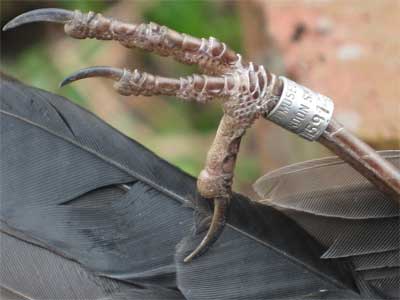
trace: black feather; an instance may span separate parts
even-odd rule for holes
[[[364,294],[356,288],[357,281],[349,265],[341,260],[320,259],[326,249],[296,223],[274,208],[253,202],[242,196],[234,194],[227,227],[221,238],[207,254],[186,265],[181,260],[198,244],[203,227],[199,225],[197,232],[190,234],[194,206],[198,208],[199,224],[205,224],[209,213],[204,199],[197,205],[190,202],[197,198],[195,180],[156,156],[142,146],[108,126],[91,114],[61,97],[29,87],[9,79],[2,79],[1,88],[1,199],[1,229],[13,242],[6,245],[10,258],[6,262],[9,275],[1,277],[1,286],[11,291],[26,290],[25,282],[32,276],[36,276],[29,291],[32,299],[88,298],[93,293],[100,293],[104,299],[275,299],[301,298],[321,294],[348,299],[363,298]],[[68,270],[65,279],[56,272]],[[93,284],[100,285],[95,289],[85,290]],[[73,286],[78,277],[82,286]],[[32,252],[39,253],[37,258],[28,255]],[[17,246],[21,251],[13,251]],[[17,266],[26,266],[24,270]]]
[[[325,252],[320,258],[347,261],[352,264],[352,269],[360,274],[355,275],[358,286],[362,288],[371,289],[370,280],[375,279],[381,279],[390,278],[398,274],[400,250],[400,237],[399,233],[400,223],[400,212],[398,202],[383,195],[364,178],[341,160],[337,158],[327,158],[285,167],[267,174],[256,182],[255,187],[265,203],[278,209],[294,220],[325,247]],[[373,288],[379,295],[390,298],[394,289],[400,292],[400,286],[393,279],[380,286],[375,284]],[[400,151],[382,151],[382,155],[396,166],[400,167]],[[364,285],[359,281],[367,281]]]
[[[3,287],[0,287],[0,299],[9,300],[29,300],[29,299],[13,291],[7,289]]]
[[[186,296],[190,295],[190,299],[289,299],[298,297],[321,290],[344,293],[348,297],[358,297],[348,288],[352,284],[348,279],[345,267],[328,262],[324,263],[318,258],[322,253],[321,247],[311,239],[295,224],[284,218],[280,213],[273,209],[237,196],[230,206],[229,223],[221,239],[206,255],[189,264],[181,263],[183,257],[199,242],[199,238],[184,240],[178,249],[177,255],[178,267],[178,284]],[[240,295],[240,290],[247,290],[246,296]]]
[[[399,297],[399,291],[398,287],[400,286],[400,276],[396,276],[398,277],[392,277],[373,280],[369,281],[370,285],[377,291],[378,295],[380,295],[383,297],[390,299],[398,299]]]
[[[4,291],[4,299],[18,299],[55,299],[59,300],[63,299],[67,300],[72,299],[139,299],[143,300],[166,299],[172,299],[180,300],[185,299],[178,291],[171,289],[156,287],[149,287],[145,288],[138,285],[127,284],[120,281],[97,276],[89,272],[77,263],[55,254],[45,249],[23,241],[4,233],[0,233],[1,242],[2,258],[0,264],[2,271],[0,275],[1,284]],[[130,295],[130,298],[124,298],[123,295]],[[17,287],[15,283],[19,283]]]
[[[143,147],[118,133],[89,113],[71,104],[63,98],[7,80],[2,80],[1,144],[2,194],[2,219],[10,227],[40,241],[63,255],[77,260],[95,272],[126,279],[138,277],[142,278],[168,276],[168,286],[174,285],[174,246],[189,229],[191,221],[189,208],[179,209],[184,201],[182,197],[195,191],[193,179],[156,157]],[[112,187],[123,183],[130,183],[130,190],[121,194],[120,187]],[[144,214],[145,209],[153,214],[165,212],[165,218],[154,218]],[[109,191],[105,187],[113,188],[113,198],[108,198]],[[87,207],[77,207],[81,197]],[[100,208],[99,197],[108,200]],[[168,246],[160,250],[159,245]],[[182,219],[179,214],[186,215]],[[152,241],[157,247],[152,247]]]
[[[364,279],[367,280],[372,280],[390,278],[396,277],[400,276],[400,268],[396,267],[392,267],[394,268],[385,268],[369,270],[361,271],[359,272]]]
[[[352,261],[355,267],[355,270],[364,270],[381,268],[390,267],[400,267],[400,253],[396,250],[391,251],[365,255],[357,256],[353,257]]]

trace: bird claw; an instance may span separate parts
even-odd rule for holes
[[[111,67],[103,66],[105,67],[100,66],[96,67],[91,67],[79,70],[65,78],[60,84],[60,88],[75,81],[80,80],[85,78],[96,77],[102,77],[111,78],[117,80],[121,79],[124,73],[124,71],[120,69]]]
[[[185,264],[191,261],[195,258],[205,253],[214,243],[218,239],[222,232],[225,226],[226,220],[227,208],[229,205],[229,198],[215,198],[214,201],[214,210],[210,226],[205,236],[201,242],[184,260]]]
[[[16,17],[10,21],[4,26],[2,30],[6,31],[25,24],[36,22],[51,22],[65,24],[73,19],[75,13],[71,11],[63,9],[49,8],[39,9],[27,12],[20,15]]]

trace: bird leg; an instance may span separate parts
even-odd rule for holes
[[[257,118],[263,117],[309,140],[320,142],[346,161],[389,196],[399,199],[400,191],[400,176],[398,171],[352,134],[344,130],[332,119],[333,105],[331,100],[283,77],[277,77],[260,66],[242,63],[240,55],[231,50],[224,44],[213,38],[199,39],[153,23],[147,24],[130,24],[104,17],[100,14],[54,9],[39,9],[18,16],[5,25],[3,31],[27,23],[45,21],[65,24],[65,32],[75,38],[95,38],[101,40],[116,40],[126,47],[136,47],[165,56],[171,56],[177,60],[186,64],[197,64],[207,75],[198,75],[176,78],[163,77],[137,71],[124,70],[108,67],[93,67],[81,70],[66,78],[61,85],[67,84],[80,79],[97,76],[110,78],[115,81],[114,87],[121,95],[172,95],[183,99],[197,101],[203,103],[217,98],[221,100],[224,111],[215,139],[208,153],[204,169],[200,173],[197,184],[198,190],[201,196],[214,201],[214,213],[208,232],[200,244],[185,260],[187,262],[203,253],[211,246],[221,233],[225,223],[226,212],[231,198],[235,164],[241,138]]]
[[[355,169],[359,172],[371,182],[380,190],[394,199],[400,200],[400,174],[399,170],[378,154],[369,146],[345,129],[340,123],[333,119],[323,134],[318,141],[351,165]]]
[[[226,113],[222,118],[213,143],[207,155],[205,167],[201,172],[198,178],[197,185],[198,190],[201,195],[206,198],[213,199],[214,205],[214,209],[213,220],[207,233],[197,248],[188,256],[183,261],[188,262],[205,252],[211,246],[222,231],[225,223],[226,214],[225,212],[232,196],[232,183],[234,175],[234,171],[236,160],[240,145],[241,139],[244,134],[247,127],[250,127],[251,124],[240,123]]]
[[[214,74],[219,76],[195,75],[178,78],[163,77],[137,71],[124,70],[108,67],[93,67],[81,70],[66,78],[60,85],[64,85],[80,79],[91,77],[106,77],[115,80],[114,86],[119,93],[125,95],[172,95],[183,99],[204,102],[217,98],[221,100],[225,111],[213,144],[209,152],[205,166],[198,179],[198,189],[201,196],[214,202],[214,212],[209,229],[199,246],[184,261],[188,261],[205,252],[220,235],[224,226],[226,213],[231,196],[235,162],[241,138],[247,128],[259,117],[267,113],[278,99],[274,94],[276,84],[280,87],[280,80],[274,75],[270,74],[261,66],[251,64],[243,65],[240,56],[231,50],[224,44],[213,38],[199,39],[183,34],[153,23],[136,25],[125,23],[104,17],[100,14],[75,12],[57,9],[40,9],[23,14],[10,21],[2,30],[6,30],[31,22],[47,21],[65,24],[65,33],[76,38],[95,38],[103,40],[117,40],[127,47],[137,47],[163,55],[168,55],[186,64],[196,64],[208,74]]]
[[[256,119],[270,110],[269,102],[277,101],[277,95],[281,89],[278,80],[273,74],[269,77],[263,68],[259,68],[249,64],[248,68],[234,74],[229,74],[216,77],[207,75],[195,75],[178,78],[167,78],[137,71],[132,72],[110,67],[93,67],[80,70],[66,78],[60,85],[64,85],[80,79],[91,77],[106,77],[116,80],[114,86],[121,95],[173,95],[181,98],[203,102],[218,98],[223,100],[224,114],[222,118],[214,141],[208,153],[205,165],[198,178],[197,185],[200,195],[204,198],[214,200],[214,212],[209,229],[199,246],[183,261],[188,262],[205,252],[220,235],[225,225],[226,213],[232,194],[232,186],[235,165],[241,139],[246,129],[250,127]]]

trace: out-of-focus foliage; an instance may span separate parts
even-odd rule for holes
[[[108,7],[112,2],[113,1],[101,0],[90,1],[74,0],[56,0],[57,4],[61,7],[65,8],[66,9],[74,10],[78,9],[82,11],[88,11],[90,10],[98,12],[102,11]]]
[[[56,92],[74,100],[78,104],[85,106],[86,100],[74,87],[69,86],[64,89],[58,89],[58,88],[62,75],[54,65],[49,62],[49,49],[44,45],[35,45],[21,52],[15,61],[9,62],[7,60],[3,61],[1,65],[3,70],[7,73],[12,75],[21,80],[28,82],[32,85],[48,90]]]
[[[187,33],[197,37],[206,37],[213,36],[226,43],[236,51],[241,52],[242,48],[241,41],[241,27],[238,12],[234,2],[200,1],[161,1],[144,12],[143,15],[146,21],[158,22],[160,24],[164,24],[177,31]]]
[[[51,48],[51,36],[46,35],[47,31],[44,24],[32,24],[32,28],[22,27],[15,30],[17,34],[16,38],[2,39],[2,52],[0,64],[3,71],[13,76],[34,86],[60,94],[70,99],[83,106],[87,106],[87,99],[76,89],[71,85],[59,90],[59,84],[63,78],[64,74],[54,65],[53,60],[64,59],[53,52]],[[56,7],[74,10],[79,9],[83,11],[102,11],[110,6],[111,2],[106,0],[86,1],[65,0],[47,1],[15,1],[7,0],[1,2],[1,27],[5,24],[8,19],[25,11],[38,8],[51,7]],[[83,43],[80,51],[76,54],[84,60],[94,54],[99,47],[96,43],[91,42],[87,43]],[[12,33],[7,33],[10,37]],[[53,26],[61,27],[53,24]]]

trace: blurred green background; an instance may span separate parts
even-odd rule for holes
[[[61,25],[37,23],[1,34],[1,70],[33,86],[63,95],[80,105],[92,111],[111,125],[143,144],[162,157],[196,177],[203,165],[208,148],[211,143],[221,115],[221,110],[218,103],[203,105],[192,103],[185,103],[170,97],[122,97],[115,92],[110,81],[99,79],[90,79],[81,81],[60,89],[58,85],[64,77],[81,68],[98,65],[106,65],[118,67],[135,68],[162,75],[177,76],[198,72],[195,67],[189,67],[138,49],[126,49],[116,42],[89,40],[75,40],[65,36]],[[1,25],[20,13],[36,8],[55,7],[99,12],[122,20],[139,23],[152,21],[198,37],[213,36],[227,43],[230,47],[257,62],[265,65],[278,74],[288,74],[282,55],[283,50],[270,34],[268,18],[264,12],[267,1],[112,1],[108,0],[94,1],[81,1],[60,0],[56,1],[1,1]],[[245,137],[239,157],[235,181],[235,188],[252,196],[251,184],[266,171],[289,163],[328,155],[328,152],[316,143],[310,144],[262,120]],[[294,27],[290,29],[294,32],[299,28]]]

